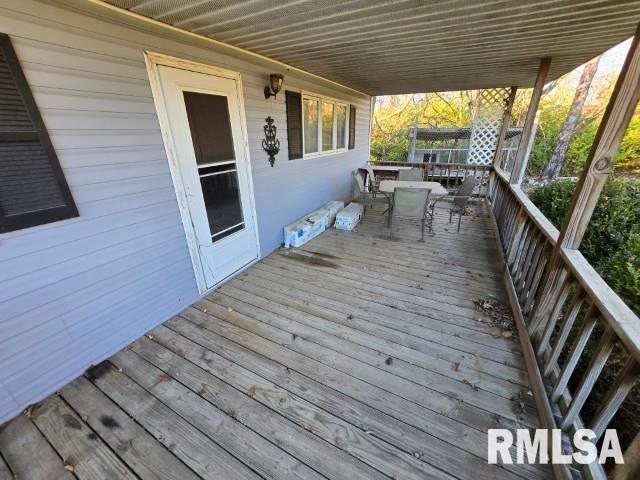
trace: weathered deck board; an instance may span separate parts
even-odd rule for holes
[[[86,378],[82,377],[63,388],[60,395],[102,439],[126,462],[137,475],[143,478],[156,478],[160,480],[194,480],[199,478],[196,474],[174,456],[150,434],[140,426],[115,404]]]
[[[285,330],[302,338],[313,338],[313,341],[323,346],[354,357],[370,365],[429,388],[439,384],[439,391],[446,391],[471,404],[490,411],[501,405],[507,410],[501,413],[506,418],[517,419],[513,413],[517,408],[517,403],[512,400],[477,389],[471,388],[466,384],[443,373],[435,374],[429,369],[422,368],[415,364],[412,356],[406,360],[398,357],[396,347],[386,348],[386,342],[379,342],[376,337],[367,333],[338,327],[317,316],[304,315],[294,309],[287,309],[278,304],[269,304],[261,306],[267,312],[261,312],[253,308],[253,304],[261,302],[253,295],[246,295],[241,290],[225,289],[224,294],[215,300],[218,304],[247,315],[259,315],[261,320],[275,326],[279,325]],[[452,370],[451,364],[447,364],[447,373]],[[365,345],[368,339],[370,345]]]
[[[36,480],[73,480],[73,475],[64,468],[60,458],[30,419],[26,415],[21,415],[3,429],[0,433],[0,449],[8,465],[5,465],[4,461],[0,461],[0,478],[13,478],[9,473],[9,466],[17,478]],[[5,469],[3,474],[3,465]]]
[[[426,354],[416,349],[405,346],[405,343],[411,345],[416,338],[391,328],[315,305],[309,301],[300,300],[276,293],[272,287],[268,293],[262,288],[243,282],[229,282],[235,288],[224,288],[225,299],[235,299],[287,317],[293,317],[318,329],[329,332],[336,336],[373,349],[384,360],[390,355],[397,361],[391,365],[402,365],[406,368],[418,367],[460,381],[469,387],[469,382],[479,389],[494,393],[508,399],[517,394],[518,386],[510,382],[472,370],[462,361],[454,370],[452,363],[431,354]],[[464,359],[464,349],[459,355]],[[448,336],[447,339],[456,337]]]
[[[0,480],[14,480],[14,476],[13,475],[9,469],[8,465],[5,462],[1,455],[0,456]]]
[[[63,389],[34,409],[32,418],[21,416],[0,430],[0,478],[72,478],[62,461],[72,459],[78,479],[137,478],[312,479],[543,479],[551,476],[547,469],[525,465],[491,466],[486,463],[486,428],[535,427],[538,423],[517,341],[494,336],[495,329],[474,306],[477,299],[491,297],[505,299],[490,225],[482,207],[474,207],[473,214],[464,218],[460,234],[439,216],[433,234],[420,244],[417,226],[400,220],[390,240],[383,217],[370,210],[356,232],[328,231],[300,249],[276,252]],[[33,448],[41,448],[40,461],[27,464]]]
[[[92,435],[93,431],[60,397],[55,395],[50,397],[34,411],[32,418],[35,424],[60,456],[66,467],[72,468],[75,476],[82,480],[91,480],[97,478],[104,478],[135,479],[136,477],[127,465],[106,445],[102,439]]]

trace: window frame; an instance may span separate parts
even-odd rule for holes
[[[344,100],[331,97],[310,92],[302,91],[301,94],[302,116],[301,129],[302,127],[302,143],[303,159],[308,159],[327,156],[348,151],[348,130],[350,109],[349,108],[350,103]],[[317,139],[318,137],[317,152],[305,153],[306,149],[305,136],[305,100],[311,100],[318,101],[318,114]],[[322,150],[323,114],[323,107],[325,103],[332,104],[334,108],[333,112],[332,139],[332,148],[329,150]],[[337,148],[337,139],[338,125],[337,116],[337,105],[344,106],[346,114],[344,130],[345,134],[345,145],[341,148]]]

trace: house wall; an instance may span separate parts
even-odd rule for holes
[[[77,218],[0,235],[0,422],[9,418],[29,404],[39,400],[198,299],[198,293],[142,53],[151,50],[239,71],[242,76],[262,256],[280,246],[282,226],[331,199],[348,199],[351,170],[367,161],[369,138],[369,97],[271,62],[241,52],[124,17],[128,27],[49,4],[26,0],[0,0],[0,31],[9,34],[41,112],[81,215]],[[284,94],[266,101],[262,92],[272,71],[285,73],[285,89],[305,90],[340,98],[357,105],[356,150],[310,160],[288,161]],[[273,169],[261,148],[262,128],[267,114],[275,119],[282,148]]]

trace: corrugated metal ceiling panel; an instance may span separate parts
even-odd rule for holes
[[[532,86],[540,59],[547,55],[553,57],[550,78],[556,78],[632,35],[640,19],[640,0],[491,0],[476,1],[462,0],[345,0],[104,0],[113,5],[147,17],[269,57],[370,94],[383,94],[454,90],[500,86]]]

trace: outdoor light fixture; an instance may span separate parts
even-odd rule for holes
[[[275,74],[270,74],[270,85],[265,87],[264,92],[265,98],[267,99],[273,96],[275,99],[278,92],[281,90],[283,82],[284,77],[282,74],[278,74],[274,73]]]

